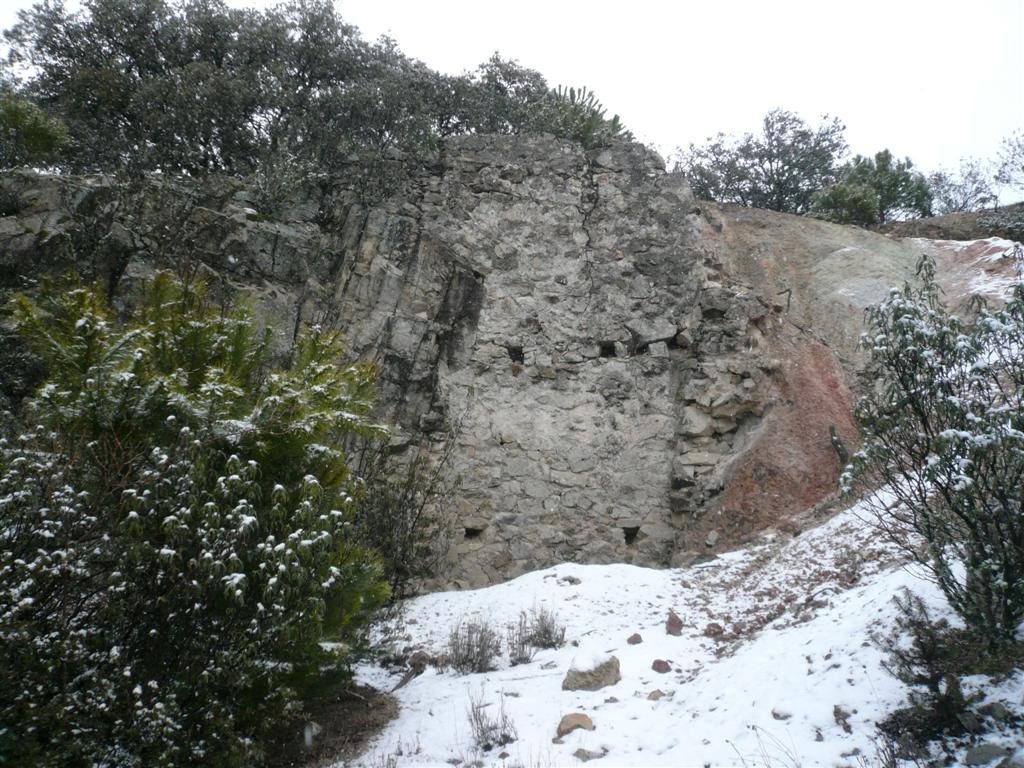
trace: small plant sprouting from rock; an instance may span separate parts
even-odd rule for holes
[[[472,622],[457,624],[451,631],[449,637],[447,654],[450,665],[460,674],[470,674],[490,671],[495,668],[495,659],[501,654],[501,645],[499,636],[493,628],[485,622]]]
[[[499,699],[496,714],[492,717],[487,710],[492,705],[483,701],[482,692],[480,696],[470,696],[470,706],[468,711],[473,741],[477,748],[484,752],[488,752],[495,747],[502,747],[517,741],[518,735],[515,726],[505,710],[503,700]]]

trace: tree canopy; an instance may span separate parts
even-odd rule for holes
[[[932,195],[928,182],[921,173],[916,171],[910,158],[898,160],[886,149],[875,154],[873,158],[857,155],[841,169],[839,181],[812,196],[812,213],[836,222],[869,225],[881,224],[894,219],[927,216],[931,214]]]
[[[695,194],[700,198],[798,214],[808,213],[813,193],[838,180],[840,162],[847,152],[843,125],[838,119],[825,116],[817,127],[812,127],[796,114],[776,108],[764,116],[760,134],[747,133],[739,137],[726,137],[723,133],[701,145],[692,144],[677,156],[677,168],[686,175]]]
[[[86,0],[78,13],[57,2],[43,2],[20,14],[20,21],[6,33],[12,65],[26,68],[27,78],[18,93],[67,126],[70,142],[61,160],[70,169],[113,171],[126,167],[198,174],[214,171],[249,173],[269,156],[282,155],[321,171],[332,171],[354,154],[380,157],[393,150],[414,155],[428,151],[446,136],[476,132],[507,133],[547,131],[591,146],[629,135],[615,116],[608,120],[599,102],[584,89],[567,92],[550,89],[542,75],[496,55],[469,74],[445,76],[404,55],[392,40],[364,41],[356,28],[345,23],[329,0],[292,0],[264,11],[232,8],[220,0]]]
[[[998,199],[993,186],[993,176],[987,165],[973,158],[965,158],[961,160],[957,171],[940,170],[928,175],[928,183],[933,196],[933,205],[937,214],[945,214],[972,211],[994,204]]]

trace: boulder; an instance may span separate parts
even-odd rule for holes
[[[590,717],[583,713],[576,712],[563,716],[556,729],[557,737],[561,738],[575,730],[580,729],[589,731],[593,731],[595,727]]]
[[[574,659],[573,664],[562,683],[562,690],[587,690],[592,691],[616,684],[621,680],[620,662],[617,657],[611,656],[604,659]]]
[[[670,610],[666,622],[666,633],[675,636],[680,636],[683,628],[683,623],[680,617],[672,610]]]

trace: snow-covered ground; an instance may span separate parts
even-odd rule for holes
[[[923,597],[938,617],[949,613],[938,590],[902,565],[899,557],[861,519],[864,507],[856,507],[791,540],[769,535],[756,545],[686,569],[655,570],[625,565],[562,565],[481,590],[432,594],[408,602],[395,648],[443,654],[453,625],[484,618],[502,632],[523,612],[547,607],[567,628],[565,647],[539,652],[531,663],[510,667],[506,655],[490,673],[463,675],[430,667],[395,692],[402,710],[357,765],[387,766],[389,756],[403,766],[578,766],[577,749],[604,755],[595,766],[849,766],[874,764],[875,722],[906,702],[906,689],[881,668],[882,654],[871,641],[871,633],[890,629],[898,612],[891,598],[905,586]],[[562,681],[573,662],[612,655],[620,660],[622,681],[596,691],[562,691]],[[487,705],[483,711],[496,719],[502,707],[519,734],[514,743],[485,752],[475,749],[468,716],[471,702]],[[966,687],[1017,711],[1024,709],[1024,672],[996,686],[983,678],[968,678]],[[359,681],[390,691],[400,682],[403,673],[369,665],[358,669]],[[591,717],[595,730],[576,730],[553,743],[560,718],[576,711]],[[1024,735],[1005,733],[994,740],[1011,747],[1024,761]],[[683,620],[679,637],[666,633],[666,619],[671,609]],[[653,661],[669,661],[668,673],[652,671]],[[625,642],[635,632],[643,636],[639,645]]]
[[[941,281],[948,297],[979,296],[989,301],[1005,301],[1011,295],[1013,288],[1022,277],[1021,271],[1024,266],[1020,243],[1000,238],[993,237],[979,240],[961,241],[939,240],[916,238],[909,241],[936,259]]]

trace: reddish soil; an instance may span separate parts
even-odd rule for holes
[[[750,447],[739,456],[730,470],[724,490],[718,499],[720,546],[737,542],[762,529],[783,526],[793,516],[821,502],[836,492],[841,469],[837,454],[831,443],[829,427],[833,425],[848,451],[853,451],[857,441],[857,432],[852,416],[853,398],[839,362],[827,347],[817,341],[787,342],[777,356],[784,362],[776,374],[778,400],[766,416]]]

